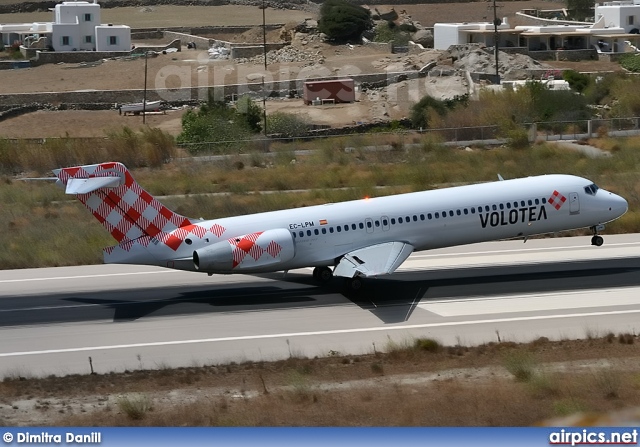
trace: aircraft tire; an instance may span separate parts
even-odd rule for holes
[[[362,279],[358,277],[353,277],[355,278],[346,278],[345,281],[345,287],[348,292],[354,293],[358,293],[362,288],[363,284]]]
[[[592,237],[591,244],[598,247],[602,246],[604,242],[603,238],[600,236],[596,235]]]
[[[333,276],[332,270],[328,267],[318,267],[314,268],[313,273],[313,277],[315,280],[324,284],[328,283],[332,280]]]

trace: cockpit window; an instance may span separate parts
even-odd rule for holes
[[[596,195],[597,192],[599,188],[597,185],[593,184],[592,184],[588,186],[584,187],[586,194],[591,195]]]

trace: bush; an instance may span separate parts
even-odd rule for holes
[[[248,95],[244,95],[239,98],[236,104],[236,108],[237,112],[252,132],[259,133],[262,129],[263,111],[261,107],[256,104]]]
[[[442,348],[441,344],[437,340],[420,338],[416,339],[414,344],[415,348],[421,350],[434,353],[441,352]]]
[[[318,30],[326,35],[333,40],[342,41],[354,38],[359,38],[362,33],[371,27],[371,19],[369,10],[350,3],[345,0],[328,0],[323,3],[320,12],[320,18],[318,22]]]
[[[535,376],[535,362],[533,356],[525,352],[514,352],[505,357],[504,364],[508,372],[512,374],[517,381],[524,382],[530,381]]]
[[[277,134],[291,138],[299,137],[305,135],[309,129],[308,123],[302,118],[296,115],[280,112],[276,112],[267,116],[267,129],[270,134]]]
[[[435,111],[438,115],[443,116],[447,113],[447,108],[445,102],[429,96],[425,96],[417,103],[412,106],[410,117],[412,125],[416,128],[422,127],[427,129],[429,126],[429,111],[431,110]]]
[[[569,83],[570,88],[574,90],[579,93],[583,93],[590,83],[591,78],[587,75],[578,72],[573,70],[565,70],[562,75],[563,79]]]
[[[630,53],[622,56],[618,60],[621,66],[627,70],[634,72],[640,72],[640,57],[637,56],[637,53]]]
[[[135,394],[128,396],[122,396],[117,400],[117,404],[120,410],[132,420],[139,420],[143,419],[147,412],[151,410],[152,406],[151,402],[147,396],[143,394]]]
[[[402,27],[397,27],[394,22],[389,22],[380,24],[376,27],[375,31],[374,42],[393,42],[399,45],[403,45],[407,44],[410,39],[410,35],[406,32],[402,30]]]
[[[518,127],[507,131],[507,145],[512,149],[525,149],[530,146],[528,132],[527,130],[521,127]]]

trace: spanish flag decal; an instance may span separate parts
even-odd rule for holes
[[[322,225],[327,225],[327,223],[328,223],[326,219],[321,219],[320,221],[319,219],[319,224]]]

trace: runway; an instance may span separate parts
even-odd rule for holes
[[[640,234],[605,236],[605,246],[590,247],[588,237],[562,238],[486,243],[413,254],[395,275],[366,281],[363,292],[356,297],[343,295],[340,278],[327,287],[316,286],[308,269],[261,276],[211,276],[150,267],[109,265],[0,271],[0,377],[11,375],[33,376],[90,372],[89,356],[97,373],[130,369],[196,365],[251,360],[272,360],[296,356],[325,356],[331,353],[356,354],[385,350],[390,342],[402,343],[416,337],[433,337],[446,344],[473,345],[496,340],[525,341],[544,336],[554,339],[577,338],[638,330],[640,318]]]

